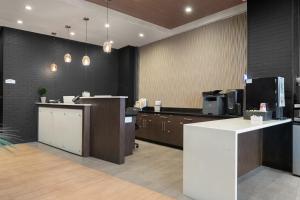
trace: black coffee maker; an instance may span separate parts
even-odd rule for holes
[[[232,90],[228,90],[226,93],[226,113],[229,115],[242,116],[243,114],[243,102],[244,90],[242,89],[236,89]]]

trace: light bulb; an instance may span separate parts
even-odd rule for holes
[[[112,49],[112,43],[110,41],[106,41],[105,43],[104,41],[103,50],[105,53],[111,53]]]
[[[71,55],[68,53],[64,55],[64,59],[65,63],[71,63],[72,59]]]
[[[85,66],[89,66],[90,64],[90,60],[89,56],[85,55],[82,59],[82,64]]]
[[[50,71],[52,72],[56,72],[58,67],[55,63],[52,63],[50,66]]]

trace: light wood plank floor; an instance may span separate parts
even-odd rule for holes
[[[17,147],[10,152],[0,148],[0,199],[3,200],[86,200],[127,200],[149,200],[170,200],[173,199],[145,188],[107,174],[84,166],[77,163],[43,151],[33,146],[24,144],[15,146]]]

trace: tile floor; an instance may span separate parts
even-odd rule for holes
[[[139,149],[135,151],[133,155],[126,158],[126,163],[123,165],[118,165],[90,157],[86,158],[79,157],[39,143],[30,144],[44,150],[74,161],[88,167],[105,172],[109,174],[150,189],[180,200],[190,200],[190,198],[186,197],[182,194],[182,151],[175,149],[153,144],[140,141],[136,141],[141,145]],[[264,167],[261,167],[256,170],[240,178],[238,186],[238,200],[300,200],[300,178],[292,176],[291,174],[276,170]]]

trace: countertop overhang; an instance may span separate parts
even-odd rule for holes
[[[92,106],[92,104],[79,104],[63,103],[36,103],[36,105],[43,106],[56,106],[67,107],[71,107],[69,106],[74,107],[81,107]]]
[[[185,126],[189,126],[203,128],[208,129],[221,130],[235,132],[236,134],[248,132],[265,128],[269,127],[283,124],[287,123],[292,122],[292,119],[277,120],[273,120],[265,121],[261,124],[253,124],[252,125],[251,120],[246,120],[241,117],[239,118],[228,119],[212,121],[196,123],[188,124],[183,125]]]
[[[121,99],[125,99],[129,97],[125,96],[107,96],[103,95],[105,96],[99,96],[85,97],[80,97],[80,99],[117,99],[115,98]]]

